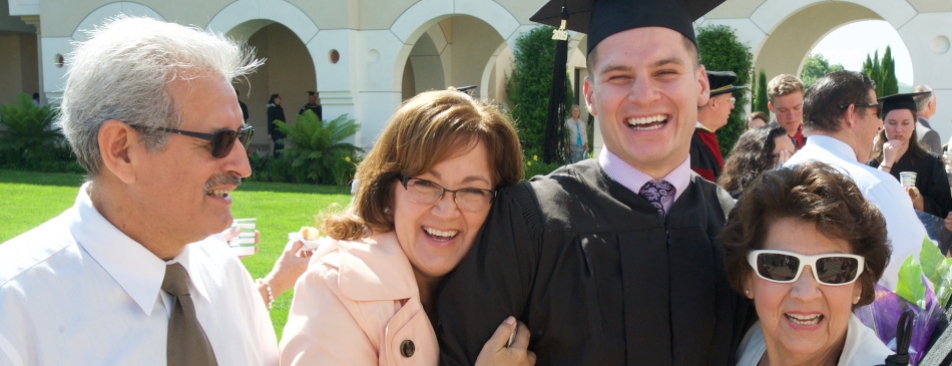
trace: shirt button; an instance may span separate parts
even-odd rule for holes
[[[403,341],[400,348],[401,350],[401,354],[405,357],[412,357],[415,352],[415,347],[414,343],[410,340],[406,340],[404,341]]]

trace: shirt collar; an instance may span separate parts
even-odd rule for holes
[[[851,162],[857,162],[856,154],[852,147],[846,143],[830,136],[822,135],[811,135],[809,139],[806,142],[804,148],[811,146],[815,146],[831,153],[841,159]]]
[[[165,275],[166,265],[177,262],[181,263],[188,273],[192,284],[198,294],[207,299],[207,293],[200,276],[191,275],[192,269],[196,267],[190,254],[190,245],[186,245],[182,252],[170,262],[163,261],[139,243],[127,236],[101,215],[93,205],[88,192],[92,184],[88,182],[81,187],[73,208],[76,213],[69,221],[69,228],[77,242],[123,289],[136,302],[146,315],[151,315]]]
[[[654,179],[650,176],[633,167],[606,148],[603,148],[598,159],[599,164],[609,177],[635,193],[639,193],[643,185]],[[674,198],[674,202],[685,191],[690,182],[691,171],[690,168],[690,155],[683,162],[661,179],[673,185],[675,189]]]
[[[711,130],[702,124],[698,121],[696,123],[696,127],[697,129],[701,129],[705,131],[712,132]]]
[[[917,116],[918,122],[922,124],[924,127],[932,129],[928,119],[922,116]]]

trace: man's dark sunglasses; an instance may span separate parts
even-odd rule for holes
[[[875,114],[879,117],[882,106],[882,103],[876,103],[872,104],[866,103],[849,103],[845,104],[841,104],[837,106],[838,108],[843,109],[847,108],[851,105],[854,105],[855,107],[870,108],[875,108]]]
[[[211,142],[211,152],[213,157],[218,158],[224,158],[229,154],[236,140],[240,141],[243,147],[247,149],[254,131],[252,126],[246,125],[236,130],[225,129],[216,131],[213,133],[204,133],[160,127],[153,128],[158,130],[206,140]],[[145,126],[129,124],[136,128],[151,128]]]

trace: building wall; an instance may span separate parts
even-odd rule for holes
[[[443,85],[479,85],[478,95],[486,99],[503,100],[505,70],[500,68],[499,58],[520,34],[536,26],[527,19],[547,0],[205,0],[198,2],[179,0],[143,0],[136,2],[114,2],[110,0],[37,0],[41,31],[43,89],[54,98],[61,89],[65,69],[55,68],[53,55],[69,53],[70,42],[84,37],[77,30],[88,28],[117,13],[143,15],[223,32],[242,40],[250,40],[266,25],[279,22],[290,31],[275,39],[266,36],[271,61],[265,74],[251,78],[252,95],[244,99],[252,109],[252,119],[262,118],[266,95],[275,90],[285,97],[286,112],[295,112],[304,99],[301,91],[317,87],[327,118],[346,113],[363,125],[355,141],[362,146],[371,145],[393,111],[413,92],[440,85],[434,65],[442,65]],[[940,101],[937,121],[952,120],[952,106],[943,108],[942,100],[952,101],[952,73],[944,72],[952,62],[949,41],[952,36],[952,0],[728,0],[695,24],[727,24],[736,30],[740,39],[752,48],[757,68],[766,69],[769,77],[783,72],[798,73],[811,47],[827,33],[844,24],[861,19],[884,19],[898,29],[912,56],[916,84],[927,83],[935,87]],[[439,55],[411,55],[422,34],[428,34]],[[304,48],[275,44],[294,35]],[[945,136],[952,136],[952,123],[942,123],[936,128]],[[339,54],[339,62],[331,62],[328,55],[335,51]],[[289,72],[271,75],[278,68],[291,67]],[[308,58],[313,76],[305,73]],[[584,43],[574,43],[584,52]],[[289,62],[300,54],[307,57]],[[18,9],[18,15],[29,15]],[[578,59],[571,67],[578,68]]]
[[[0,33],[0,55],[0,104],[12,103],[18,93],[25,93],[29,95],[39,91],[38,60],[36,35],[19,33]]]

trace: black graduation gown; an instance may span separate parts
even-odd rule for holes
[[[439,335],[442,364],[472,365],[483,345],[506,317],[513,315],[527,324],[531,332],[530,349],[538,355],[538,364],[599,365],[727,365],[733,362],[734,352],[750,321],[747,317],[749,302],[731,290],[726,280],[722,248],[714,240],[725,224],[725,212],[734,205],[727,193],[692,172],[690,185],[673,205],[664,222],[656,210],[640,196],[609,178],[594,158],[561,169],[551,174],[501,191],[478,238],[457,269],[446,277],[438,297]]]
[[[900,179],[900,172],[913,171],[917,173],[915,186],[923,197],[924,212],[943,218],[947,216],[952,207],[952,195],[943,163],[938,156],[927,153],[924,158],[917,158],[909,150],[894,163],[890,170],[890,174],[898,180]],[[879,166],[879,162],[874,160],[869,162],[869,165],[875,168]]]

